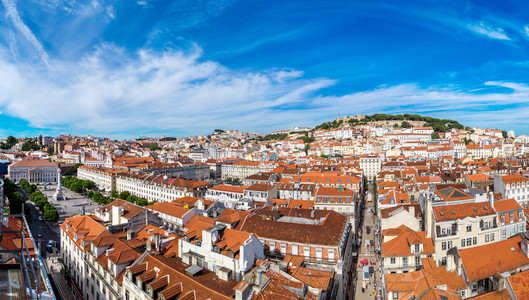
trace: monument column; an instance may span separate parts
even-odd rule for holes
[[[66,196],[63,193],[61,185],[61,171],[59,167],[58,166],[57,173],[57,183],[58,183],[56,191],[53,197],[56,200],[66,200]]]

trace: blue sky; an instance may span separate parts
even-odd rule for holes
[[[413,113],[455,119],[466,125],[515,130],[517,134],[529,133],[529,4],[522,1],[296,1],[222,1],[194,0],[166,1],[0,0],[0,137],[10,134],[20,136],[69,134],[118,137],[157,136],[181,136],[210,133],[214,128],[237,129],[264,133],[293,126],[313,126],[344,114]]]

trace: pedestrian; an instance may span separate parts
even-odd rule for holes
[[[366,288],[362,287],[362,293],[365,293],[365,289]]]

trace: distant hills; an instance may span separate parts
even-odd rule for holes
[[[325,122],[315,127],[315,129],[328,129],[337,128],[344,125],[347,123],[352,126],[358,125],[373,124],[384,125],[384,124],[396,127],[402,127],[406,128],[419,126],[432,127],[437,132],[447,132],[454,128],[459,129],[471,129],[461,124],[457,121],[448,119],[440,119],[427,116],[423,116],[416,114],[401,114],[397,115],[385,114],[375,114],[373,115],[358,115],[354,117],[349,117],[349,116],[337,118],[330,122]]]

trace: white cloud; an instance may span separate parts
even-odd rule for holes
[[[33,33],[29,28],[23,21],[20,16],[17,10],[15,1],[11,0],[1,0],[2,3],[6,10],[6,14],[9,19],[18,31],[20,31],[27,41],[32,44],[35,49],[39,55],[42,61],[48,66],[49,57],[47,53],[42,45]]]
[[[529,90],[526,85],[506,82],[487,82],[487,84],[514,88],[512,93],[475,94],[454,88],[440,87],[422,88],[413,84],[380,87],[376,89],[339,96],[326,96],[318,95],[335,82],[326,78],[306,79],[301,71],[276,69],[253,73],[231,70],[213,61],[203,61],[201,49],[197,47],[192,52],[172,51],[160,53],[144,49],[133,55],[127,55],[126,51],[112,44],[101,44],[93,53],[75,64],[52,60],[53,71],[46,72],[10,62],[6,51],[0,53],[0,108],[5,114],[28,120],[33,127],[99,134],[127,133],[131,137],[145,132],[185,133],[206,133],[215,127],[234,128],[264,132],[296,125],[313,125],[341,114],[372,113],[422,113],[447,114],[448,119],[460,114],[464,121],[477,125],[485,120],[473,116],[469,111],[495,105],[521,104],[526,106],[506,113],[498,112],[494,114],[495,118],[501,116],[504,123],[520,118],[520,113],[528,113]]]
[[[494,39],[507,40],[511,40],[506,34],[504,30],[504,29],[497,27],[499,28],[494,28],[487,25],[482,22],[478,23],[480,24],[468,24],[467,27],[470,30],[478,34],[484,35],[489,37],[490,38]]]

